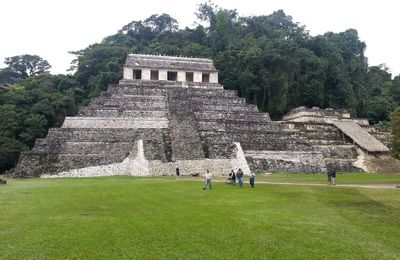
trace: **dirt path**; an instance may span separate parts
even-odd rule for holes
[[[383,189],[399,189],[400,191],[400,185],[398,184],[342,184],[330,185],[318,183],[302,183],[280,182],[276,182],[260,181],[256,181],[256,185],[258,184],[262,184],[283,185],[304,186],[323,186],[340,187],[361,188]],[[176,180],[183,181],[203,181],[203,179],[198,178],[194,178],[192,179],[178,179]],[[213,179],[213,182],[225,182],[225,180],[221,179]],[[246,184],[248,183],[244,183],[244,185]]]

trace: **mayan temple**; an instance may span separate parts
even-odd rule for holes
[[[360,156],[371,154],[386,154],[390,151],[384,144],[390,137],[369,126],[368,121],[360,119],[351,119],[347,112],[315,108],[308,109],[303,107],[293,110],[284,117],[282,121],[271,121],[268,114],[259,112],[255,105],[247,104],[234,90],[226,90],[218,82],[218,71],[211,60],[205,59],[149,55],[129,54],[126,61],[123,78],[118,84],[109,86],[107,90],[92,100],[87,107],[82,107],[75,117],[66,117],[62,127],[50,129],[46,138],[37,139],[31,151],[22,154],[17,165],[10,173],[15,177],[83,177],[119,175],[143,176],[148,175],[175,175],[175,168],[179,167],[183,175],[203,174],[208,169],[215,174],[226,174],[232,169],[242,168],[247,175],[250,169],[259,172],[291,172],[304,173],[325,172],[328,164],[332,164],[342,171],[364,170]]]

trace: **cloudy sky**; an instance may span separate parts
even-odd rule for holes
[[[115,33],[124,25],[134,20],[142,20],[153,14],[167,13],[178,20],[181,28],[187,26],[192,27],[195,20],[195,12],[199,3],[206,0],[187,0],[183,1],[171,0],[148,0],[144,1],[130,0],[99,0],[95,1],[75,0],[2,0],[0,4],[0,67],[4,67],[3,61],[5,57],[23,54],[36,54],[49,61],[52,66],[52,73],[66,73],[74,56],[69,55],[68,51],[80,50],[95,42],[99,42],[105,37]],[[400,45],[398,7],[397,0],[330,0],[278,0],[272,1],[264,0],[213,0],[216,5],[228,9],[237,9],[240,16],[259,15],[267,15],[279,9],[283,9],[287,15],[291,15],[294,21],[306,26],[312,35],[322,34],[328,31],[340,32],[350,28],[358,29],[360,39],[367,44],[366,56],[368,57],[370,66],[385,63],[394,76],[400,74]]]

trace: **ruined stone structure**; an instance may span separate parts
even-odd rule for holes
[[[307,141],[313,146],[314,150],[322,153],[326,165],[334,165],[337,170],[341,172],[350,172],[368,170],[363,161],[368,155],[381,156],[389,155],[389,149],[384,145],[390,143],[390,135],[370,126],[367,119],[357,119],[351,118],[349,113],[344,110],[322,109],[315,107],[312,108],[300,107],[291,111],[283,117],[281,124],[285,127],[285,131]]]
[[[334,124],[326,121],[315,122],[299,119],[308,110],[302,109],[289,113],[282,123],[271,121],[267,113],[260,113],[255,105],[246,104],[244,98],[239,98],[236,91],[226,90],[218,82],[218,72],[210,59],[202,59],[131,54],[127,59],[124,69],[124,77],[118,84],[109,86],[108,90],[92,100],[88,106],[81,108],[76,117],[66,117],[61,128],[52,128],[45,139],[37,139],[31,151],[22,154],[17,165],[10,173],[15,177],[80,177],[122,175],[174,175],[176,166],[180,168],[183,175],[202,174],[208,169],[215,174],[226,174],[232,169],[242,168],[247,175],[250,170],[265,172],[322,172],[326,170],[326,164],[333,160],[341,165],[342,170],[355,170],[354,164],[358,155],[357,145]],[[347,115],[342,115],[346,120],[350,120]]]

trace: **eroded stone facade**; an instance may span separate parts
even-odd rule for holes
[[[328,122],[323,121],[303,122],[297,120],[293,112],[284,123],[271,121],[267,113],[260,113],[255,105],[246,104],[244,98],[239,98],[236,91],[226,90],[218,82],[218,73],[211,60],[174,57],[165,57],[146,55],[129,55],[125,67],[125,75],[119,84],[109,86],[108,90],[92,100],[88,106],[81,108],[76,117],[67,117],[62,127],[50,129],[46,138],[38,139],[31,151],[22,154],[17,165],[10,173],[15,177],[82,177],[120,175],[174,175],[176,166],[180,168],[182,175],[204,174],[207,169],[217,175],[226,174],[232,169],[242,168],[247,175],[251,170],[259,172],[300,172],[307,173],[322,172],[326,170],[326,165],[334,161],[345,171],[359,170],[354,165],[358,155],[356,148],[346,136]],[[370,133],[376,130],[367,126]],[[172,76],[167,72],[177,72]]]

